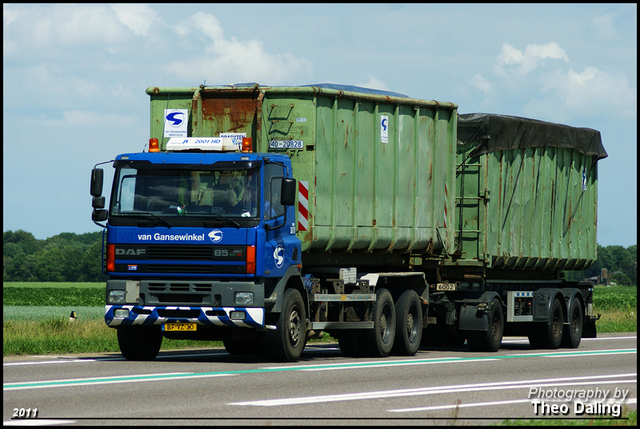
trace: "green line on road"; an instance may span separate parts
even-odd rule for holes
[[[591,351],[558,352],[484,356],[479,357],[430,359],[384,360],[376,361],[340,363],[340,364],[281,366],[247,370],[192,373],[173,373],[91,378],[63,380],[8,383],[3,383],[3,391],[58,387],[82,386],[100,384],[129,383],[143,381],[155,381],[179,379],[201,378],[272,372],[291,371],[309,371],[343,369],[353,369],[373,367],[398,366],[432,364],[520,358],[543,357],[562,357],[592,355],[614,354],[637,353],[637,348],[627,349]]]

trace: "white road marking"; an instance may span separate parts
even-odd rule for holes
[[[339,394],[304,397],[287,398],[228,403],[228,405],[243,406],[261,406],[265,407],[289,405],[295,405],[355,400],[374,399],[409,396],[416,396],[436,394],[478,391],[511,389],[533,387],[543,387],[569,385],[606,384],[620,383],[625,381],[632,382],[637,382],[637,373],[615,374],[595,376],[587,376],[547,379],[473,384],[450,386],[443,386],[407,389]],[[618,380],[598,381],[594,379],[619,378],[624,377],[636,377],[634,380]],[[577,380],[589,380],[581,382]]]

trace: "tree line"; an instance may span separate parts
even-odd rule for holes
[[[3,232],[3,282],[105,282],[108,277],[102,273],[102,231],[84,234],[64,233],[42,240],[38,240],[30,233],[22,230]]]
[[[102,231],[82,234],[64,233],[39,241],[29,232],[19,230],[3,232],[3,281],[8,282],[104,282],[107,278],[102,271]],[[591,279],[599,283],[614,284],[628,286],[637,285],[637,245],[626,247],[613,245],[605,247],[598,245],[597,250],[598,259],[587,271],[566,271],[565,279],[576,281]],[[603,268],[607,270],[607,277],[602,277]]]

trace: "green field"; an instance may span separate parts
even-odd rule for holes
[[[103,320],[104,314],[105,283],[14,283],[8,282],[3,285],[3,356],[29,354],[104,352],[119,352],[115,330],[107,327]],[[597,332],[637,332],[637,287],[595,287],[594,292],[594,311],[601,314],[601,318],[596,322]],[[184,341],[164,339],[162,349],[166,350],[196,347],[212,347],[221,346],[221,342],[191,341]],[[76,314],[77,318],[71,322],[69,316],[73,310]]]

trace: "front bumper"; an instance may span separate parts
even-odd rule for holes
[[[225,327],[236,327],[264,329],[264,318],[265,312],[264,308],[222,307],[157,306],[115,305],[105,305],[105,323],[110,327],[134,325],[161,325],[165,323],[195,323],[199,325]],[[128,310],[128,315],[124,317],[115,317],[114,312],[121,309]],[[240,319],[231,316],[231,313],[245,312],[244,318]]]

